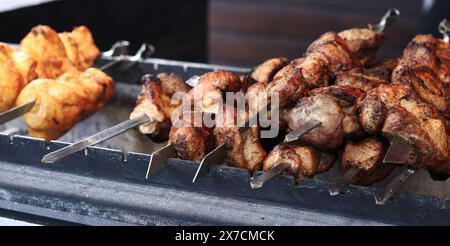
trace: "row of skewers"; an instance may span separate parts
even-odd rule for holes
[[[76,123],[98,111],[113,97],[115,90],[115,85],[112,78],[103,72],[124,60],[133,61],[149,55],[151,46],[143,45],[140,51],[133,57],[120,56],[121,58],[99,69],[91,67],[100,54],[99,50],[96,46],[91,32],[86,26],[75,27],[71,32],[58,33],[49,26],[40,25],[33,28],[23,39],[20,43],[20,48],[16,49],[5,43],[0,43],[0,87],[1,91],[0,98],[0,124],[1,124],[23,114],[30,136],[53,140],[60,137],[73,127]],[[124,41],[115,44],[111,50],[104,54],[110,56],[118,56],[123,55],[129,44]]]
[[[194,182],[207,172],[210,164],[225,163],[254,172],[262,169],[266,173],[253,179],[250,185],[254,188],[261,187],[272,178],[283,173],[291,175],[298,179],[309,178],[326,171],[334,164],[340,151],[340,168],[343,174],[341,178],[330,190],[330,194],[336,195],[348,184],[370,185],[384,178],[402,163],[410,177],[417,169],[427,169],[435,176],[448,176],[450,172],[448,158],[449,106],[448,99],[450,72],[450,46],[447,41],[428,35],[417,35],[405,49],[402,58],[372,62],[384,39],[384,29],[391,24],[399,12],[391,8],[380,23],[366,28],[353,28],[337,33],[329,32],[321,36],[309,46],[304,56],[289,62],[286,58],[273,58],[260,65],[249,75],[240,76],[224,71],[211,72],[192,79],[189,87],[178,75],[162,73],[156,76],[148,75],[143,77],[143,87],[129,120],[74,144],[49,154],[43,158],[43,162],[50,163],[112,137],[136,126],[140,132],[159,142],[168,140],[169,145],[151,155],[147,176],[152,176],[165,167],[167,158],[177,158],[200,162]],[[253,95],[251,105],[257,105],[257,112],[267,112],[262,109],[276,105],[265,96],[277,94],[280,116],[271,115],[286,135],[284,142],[277,144],[269,143],[270,148],[264,148],[268,141],[259,137],[263,126],[248,123],[244,127],[226,124],[240,118],[249,123],[256,121],[258,115],[246,110],[236,110],[235,105],[219,103],[227,92],[241,92]],[[172,124],[173,114],[195,116],[214,116],[215,126],[184,125],[179,127]],[[403,173],[377,197],[377,203],[384,203],[405,179]],[[185,92],[186,96],[180,100],[170,100],[177,92]],[[448,25],[443,22],[440,27],[442,32],[448,35]],[[192,103],[189,109],[182,106],[185,101]]]

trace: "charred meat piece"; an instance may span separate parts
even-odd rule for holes
[[[259,127],[253,127],[249,130],[243,133],[238,132],[240,124],[245,122],[249,119],[246,111],[225,105],[222,113],[216,116],[216,126],[213,131],[218,146],[223,144],[226,146],[228,155],[228,162],[234,166],[247,169],[250,173],[261,169],[262,163],[266,156],[266,153],[260,143],[259,136]]]
[[[314,147],[310,146],[284,144],[280,144],[275,147],[268,155],[264,161],[263,170],[268,171],[278,165],[285,163],[289,164],[291,168],[287,169],[287,173],[297,178],[306,177],[312,178],[314,176],[329,169],[336,160],[336,156],[328,152],[324,152]]]
[[[397,64],[397,59],[389,59],[373,65],[367,68],[355,68],[347,71],[343,71],[339,72],[337,76],[335,81],[335,85],[346,86],[359,89],[367,92],[377,87],[382,84],[389,84],[391,80],[391,76],[393,70]]]
[[[340,169],[343,174],[350,168],[357,168],[361,170],[358,174],[352,181],[354,184],[363,185],[370,185],[385,178],[396,166],[388,164],[383,164],[382,160],[386,151],[385,144],[375,138],[369,138],[358,142],[352,142],[350,141],[346,143],[340,162]]]
[[[281,57],[277,58],[273,58],[266,61],[255,68],[251,75],[251,78],[258,82],[262,83],[267,84],[272,81],[273,78],[276,73],[288,64],[288,62],[287,58],[284,58]]]
[[[378,49],[382,44],[384,40],[384,34],[379,32],[375,32],[368,28],[353,28],[342,31],[338,34],[347,44],[350,50],[360,62],[362,66],[363,65],[367,64],[375,58],[375,54]]]
[[[172,96],[177,92],[183,92],[187,93],[189,91],[189,87],[183,82],[181,78],[173,74],[160,73],[156,78],[150,75],[147,75],[142,78],[143,86],[141,92],[138,97],[134,111],[131,113],[130,118],[136,118],[143,114],[144,114],[151,119],[148,123],[143,124],[139,126],[139,129],[142,134],[148,134],[153,140],[158,142],[167,140],[169,131],[171,126],[171,116],[175,109],[181,105],[181,100],[172,100]]]
[[[199,162],[204,158],[206,154],[211,148],[212,144],[212,140],[211,133],[209,129],[204,127],[198,127],[188,126],[174,127],[174,126],[170,129],[169,140],[169,144],[172,144],[175,148],[176,151],[179,158],[185,160],[189,160]]]

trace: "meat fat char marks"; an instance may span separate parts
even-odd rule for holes
[[[74,66],[75,65],[79,70],[84,70],[92,66],[95,60],[100,54],[100,52],[94,42],[93,35],[87,27],[83,26],[75,27],[72,32],[67,32],[59,33],[58,35],[62,42],[65,48],[68,58]]]
[[[198,106],[202,112],[209,113],[216,113],[220,110],[219,106],[224,99],[223,95],[227,92],[236,92],[240,91],[242,86],[240,78],[236,75],[230,72],[226,71],[216,71],[214,72],[207,73],[200,77],[199,84],[191,90],[190,90],[186,98],[190,101],[192,105]]]
[[[403,54],[401,61],[393,73],[392,82],[395,86],[399,84],[408,86],[410,89],[410,93],[412,93],[425,102],[435,105],[444,115],[448,116],[450,113],[450,103],[447,99],[450,87],[449,80],[449,69],[448,64],[441,62],[443,61],[438,55],[438,45],[440,40],[430,35],[417,35],[408,45]]]
[[[328,69],[331,73],[333,77],[341,70],[347,70],[356,67],[360,67],[363,65],[361,63],[355,56],[348,46],[345,40],[343,39],[337,34],[333,32],[329,32],[324,34],[315,41],[308,47],[306,55],[307,56],[317,52],[325,56],[328,65]]]
[[[360,90],[348,87],[330,86],[312,90],[307,97],[301,98],[293,108],[288,110],[283,114],[283,118],[287,123],[290,130],[300,127],[310,120],[317,120],[322,124],[299,138],[302,143],[326,149],[335,149],[339,147],[343,140],[344,136],[348,136],[356,134],[360,131],[360,127],[356,117],[356,106],[359,100],[364,97],[364,92]]]
[[[392,172],[396,165],[388,164],[383,164],[382,160],[386,152],[385,144],[381,141],[374,138],[369,138],[358,142],[348,141],[346,144],[340,160],[340,169],[341,173],[345,173],[350,168],[357,168],[361,170],[358,174],[352,181],[354,184],[363,185],[371,185],[376,182],[383,179]]]
[[[212,134],[209,128],[201,127],[186,126],[178,127],[172,126],[170,130],[169,139],[169,144],[173,145],[176,151],[179,158],[185,160],[189,160],[199,162],[204,158],[207,152],[211,150],[211,146],[213,146]]]
[[[391,80],[392,73],[398,63],[398,59],[387,59],[378,63],[362,68],[356,68],[346,71],[342,71],[338,73],[335,81],[335,85],[344,86],[355,88],[362,90],[367,92],[377,87],[382,84],[389,84]]]
[[[36,72],[37,62],[33,59],[27,54],[21,51],[16,50],[7,44],[0,42],[0,63],[7,63],[8,61],[12,61],[15,67],[20,73],[25,85],[29,82],[37,78],[39,76]]]
[[[181,101],[172,100],[172,96],[177,92],[188,92],[189,88],[180,77],[174,74],[161,73],[155,77],[148,75],[143,76],[142,81],[143,84],[142,89],[138,97],[134,111],[131,113],[130,118],[135,118],[144,114],[151,120],[148,122],[139,126],[139,130],[142,134],[149,135],[151,139],[157,142],[162,142],[167,140],[171,124],[171,116],[175,109],[181,105]]]
[[[54,79],[66,72],[77,68],[72,64],[68,58],[63,44],[56,31],[47,26],[40,25],[33,28],[31,32],[22,40],[20,44],[23,51],[29,55],[38,62],[36,70],[40,78],[45,78]]]
[[[288,60],[289,59],[280,57],[278,58],[273,58],[266,60],[266,61],[255,68],[251,75],[251,78],[260,83],[263,83],[267,85],[270,81],[271,82],[276,73],[288,64]]]
[[[228,160],[227,158],[227,163],[240,168],[245,168],[251,173],[261,169],[262,163],[266,157],[266,153],[260,143],[259,134],[259,127],[253,127],[249,130],[243,133],[239,133],[239,127],[238,123],[245,123],[248,119],[248,113],[244,110],[236,109],[228,105],[224,105],[224,108],[221,114],[216,115],[216,126],[213,131],[213,132],[217,145],[221,145],[224,144],[227,150]]]
[[[320,88],[310,91],[309,95],[311,96],[319,94],[323,94],[328,96],[337,102],[344,112],[345,116],[342,122],[344,136],[348,138],[358,138],[364,134],[360,125],[359,120],[357,114],[357,106],[360,102],[365,97],[366,93],[362,90],[354,88],[343,86],[329,86]]]
[[[88,102],[84,110],[84,114],[83,118],[87,117],[104,107],[107,102],[114,96],[115,90],[115,84],[112,78],[100,70],[95,68],[89,68],[83,72],[75,71],[67,72],[59,77],[58,80],[66,82],[74,83],[80,85],[86,95]]]
[[[275,147],[268,155],[264,161],[263,168],[264,171],[268,171],[280,164],[285,163],[289,164],[290,166],[286,172],[298,179],[303,177],[307,177],[311,178],[320,173],[327,171],[333,164],[337,158],[336,155],[323,151],[311,146],[307,146],[287,144],[280,144]]]
[[[88,102],[81,86],[74,83],[69,83],[57,80],[39,79],[28,84],[21,92],[17,100],[17,105],[21,105],[33,101],[37,102],[31,111],[24,115],[25,121],[31,136],[52,140],[59,138],[70,129],[83,117],[84,109]]]
[[[366,65],[375,58],[376,52],[383,43],[384,41],[384,33],[374,31],[368,28],[353,28],[342,31],[338,34],[346,43],[351,51],[359,61],[360,61],[361,65]]]

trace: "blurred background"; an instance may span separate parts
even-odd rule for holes
[[[151,42],[157,49],[156,57],[180,60],[242,66],[253,66],[267,58],[276,56],[297,57],[302,55],[309,43],[323,33],[329,31],[337,31],[354,27],[365,27],[369,23],[376,23],[388,8],[394,7],[402,11],[397,23],[387,33],[386,43],[380,51],[379,57],[392,57],[399,56],[403,48],[416,33],[432,33],[438,36],[437,25],[445,17],[450,18],[450,1],[442,0],[361,0],[357,1],[347,0],[182,0],[147,1],[131,0],[59,0],[55,1],[35,0],[0,1],[0,35],[2,41],[17,43],[36,24],[47,24],[59,31],[70,30],[73,26],[83,24],[91,28],[98,45],[105,51],[114,41],[125,39],[131,41],[135,50],[143,42]]]

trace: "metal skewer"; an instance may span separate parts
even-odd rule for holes
[[[379,32],[383,32],[388,27],[392,25],[400,14],[400,12],[398,9],[392,8],[390,9],[389,9],[381,19],[379,23],[374,25],[369,24],[369,28],[374,31]]]
[[[330,195],[333,196],[339,195],[343,189],[350,185],[355,176],[356,176],[360,173],[361,169],[354,167],[352,167],[344,173],[341,177],[329,190]]]
[[[301,136],[302,136],[313,129],[321,125],[321,122],[316,120],[309,120],[304,124],[293,131],[287,134],[284,141],[286,143],[297,141],[299,140]]]
[[[142,58],[150,54],[149,50],[155,51],[154,50],[153,46],[149,44],[143,44],[141,48],[135,56],[129,57],[125,56],[125,52],[127,52],[129,44],[128,41],[120,41],[115,43],[111,49],[105,53],[109,56],[116,54],[122,57],[118,60],[112,61],[100,68],[100,70],[105,71],[118,64],[125,60],[129,60],[135,62],[141,57]],[[0,125],[19,117],[31,111],[36,103],[34,100],[25,104],[18,106],[12,108],[7,111],[0,113]]]
[[[286,163],[279,163],[273,168],[259,176],[254,178],[253,179],[250,183],[251,188],[254,189],[262,188],[267,182],[280,175],[286,171],[290,166],[290,164]]]
[[[382,191],[378,193],[375,197],[376,204],[380,205],[384,205],[396,192],[398,192],[405,183],[416,174],[417,170],[408,167],[404,167],[403,171],[390,182]],[[394,139],[394,144],[391,143],[385,158],[383,162],[388,163],[400,164],[404,164],[409,157],[410,159],[413,150],[412,146],[404,141],[398,139],[396,140]],[[450,42],[450,23],[445,19],[440,22],[438,29],[443,36],[443,40],[448,43]]]
[[[134,119],[128,120],[98,133],[78,142],[74,143],[70,145],[48,154],[43,157],[42,162],[45,163],[53,163],[58,160],[64,157],[85,149],[90,146],[100,143],[115,136],[120,134],[134,127],[147,122],[150,120],[145,114],[141,116]]]

